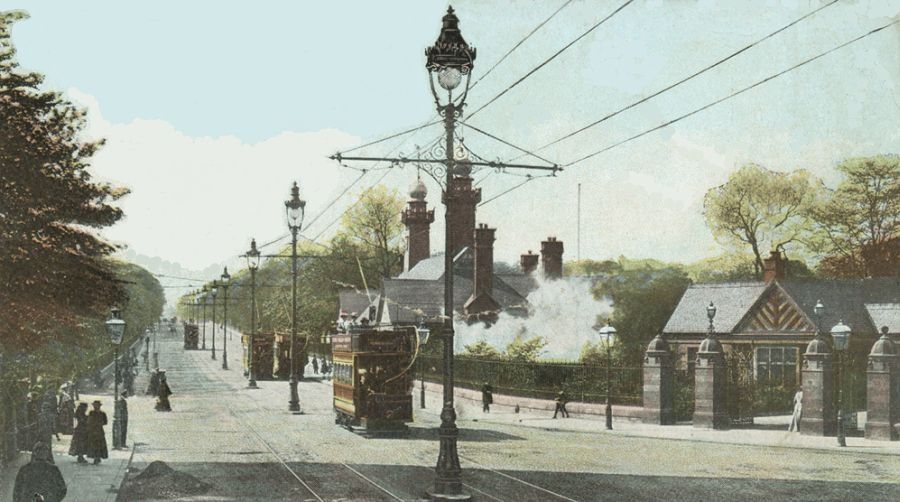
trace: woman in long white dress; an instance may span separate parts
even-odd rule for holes
[[[798,388],[797,392],[795,393],[794,400],[794,408],[792,417],[791,422],[789,428],[789,432],[799,432],[799,424],[801,419],[802,409],[802,405],[803,393],[802,388]]]

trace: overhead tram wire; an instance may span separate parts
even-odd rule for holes
[[[520,78],[473,112],[467,115],[470,119],[531,76],[569,48],[603,24],[633,2],[635,0],[627,0],[614,11],[602,19],[548,58],[539,64]]]
[[[526,156],[531,156],[554,166],[558,165],[557,163],[540,156],[533,152],[525,149],[485,131],[465,122],[460,122],[465,126],[479,133],[524,153],[519,158]]]
[[[573,0],[568,0],[557,9],[547,18],[533,29],[511,48],[500,58],[484,73],[470,86],[469,90],[471,90],[486,77],[499,65],[535,33],[547,23],[551,20],[561,11],[566,7],[571,4]]]
[[[675,88],[711,70],[799,23],[841,0],[833,0],[791,22],[719,60],[659,90],[615,111],[610,113],[599,119],[540,147],[535,151],[540,151],[574,136],[603,122]],[[520,159],[526,155],[520,155],[510,160],[510,162]]]
[[[329,209],[358,182],[368,173],[368,170],[363,170],[359,177],[358,177],[351,183],[336,197],[324,208],[323,208],[315,218],[307,224],[307,228],[312,225]]]
[[[582,157],[566,164],[562,167],[568,167],[574,165],[648,134],[666,127],[701,112],[772,80],[819,59],[836,51],[879,32],[900,22],[900,18],[887,24],[881,26],[819,54],[763,79],[710,103],[659,125]]]

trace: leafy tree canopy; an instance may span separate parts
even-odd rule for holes
[[[811,230],[810,211],[821,195],[821,184],[805,170],[797,170],[790,173],[774,172],[755,164],[749,164],[732,173],[726,184],[707,191],[704,201],[704,216],[715,237],[721,242],[739,251],[750,251],[753,256],[754,273],[759,279],[763,268],[763,257],[771,250],[784,248],[793,244],[795,250],[807,238]]]

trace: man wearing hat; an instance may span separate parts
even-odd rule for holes
[[[19,469],[14,486],[13,502],[30,502],[37,500],[57,502],[63,500],[67,492],[67,487],[58,467],[53,464],[50,445],[43,442],[37,442],[33,448],[31,461]]]
[[[103,428],[107,423],[107,417],[105,413],[100,410],[102,402],[96,399],[92,404],[93,408],[88,415],[87,420],[87,447],[86,456],[92,458],[95,465],[101,463],[101,459],[108,458],[108,451],[105,433]]]

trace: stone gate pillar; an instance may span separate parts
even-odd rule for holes
[[[668,345],[661,335],[657,335],[650,343],[645,354],[643,366],[643,407],[642,422],[660,425],[671,425],[675,423],[674,408],[674,361]]]
[[[726,411],[725,390],[725,363],[722,345],[711,334],[700,345],[695,366],[695,404],[693,418],[693,424],[694,428],[715,429],[723,429],[729,426],[729,418]]]
[[[836,434],[836,420],[834,404],[834,388],[835,378],[831,351],[823,337],[817,336],[808,345],[803,357],[802,374],[802,389],[803,393],[801,418],[798,430],[805,435],[827,436]]]
[[[896,410],[898,405],[895,401],[897,397],[897,354],[895,345],[887,335],[888,328],[883,326],[881,338],[873,346],[868,359],[867,382],[867,418],[864,436],[868,439],[897,441],[898,433],[893,424],[900,419]]]

